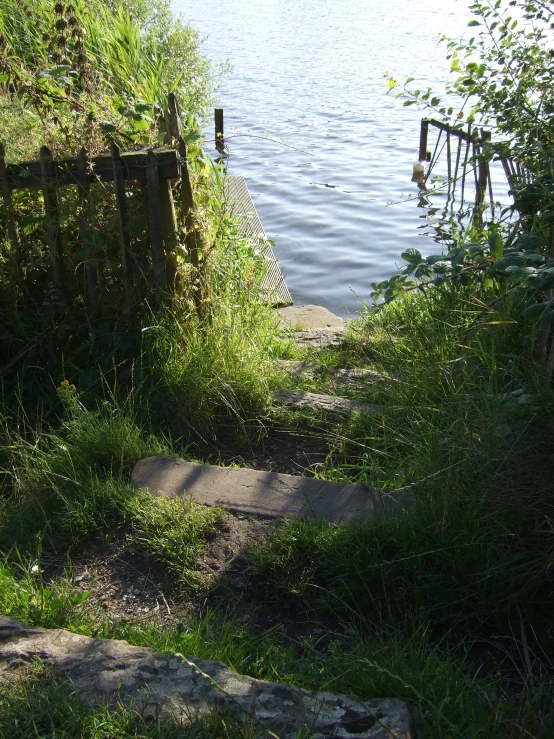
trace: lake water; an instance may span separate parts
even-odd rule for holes
[[[449,69],[445,44],[437,44],[441,33],[458,38],[464,32],[471,17],[466,0],[184,0],[173,0],[173,7],[205,37],[203,52],[213,60],[229,59],[234,69],[219,91],[219,103],[224,109],[230,173],[244,175],[268,237],[275,241],[279,261],[295,301],[323,305],[344,316],[353,315],[369,297],[371,282],[388,278],[401,263],[400,253],[411,246],[429,254],[438,250],[411,175],[418,149],[421,112],[387,95],[386,70],[400,81],[411,75],[420,86],[442,90]],[[255,136],[281,140],[302,152]]]

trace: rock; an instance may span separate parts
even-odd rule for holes
[[[344,337],[346,326],[339,328],[311,328],[297,331],[294,335],[294,339],[297,347],[304,349],[308,348],[317,349],[332,347],[338,347],[342,345],[344,341]]]
[[[279,323],[282,326],[289,326],[295,328],[314,328],[318,329],[325,328],[338,328],[344,330],[346,323],[342,318],[332,313],[327,309],[321,306],[311,305],[295,305],[278,309]]]
[[[358,387],[370,384],[374,384],[387,378],[387,376],[375,370],[360,368],[343,369],[339,368],[335,368],[328,372],[334,384],[339,387]]]
[[[350,413],[357,413],[372,414],[379,411],[379,407],[375,405],[371,405],[348,399],[335,396],[292,390],[281,389],[276,392],[276,399],[286,405],[298,408],[306,408],[318,411],[349,414]]]
[[[152,457],[137,462],[131,474],[131,485],[165,497],[192,497],[197,503],[213,506],[217,505],[232,511],[273,518],[298,516],[308,520],[321,519],[336,523],[346,523],[363,522],[376,515],[389,514],[403,511],[415,501],[410,493],[374,489],[362,484],[344,484],[293,475],[242,468],[226,468],[202,465],[171,457]]]
[[[335,387],[358,387],[378,382],[388,378],[383,374],[374,370],[363,368],[352,368],[348,369],[338,368],[332,368],[328,371],[328,375]],[[324,378],[326,369],[323,365],[315,362],[296,360],[276,360],[276,366],[280,369],[286,371],[290,376],[305,379],[313,379],[320,373]]]
[[[407,705],[396,699],[363,700],[327,692],[312,692],[289,685],[263,681],[237,674],[221,663],[176,655],[159,654],[150,649],[132,646],[123,641],[90,638],[65,631],[26,627],[8,617],[0,617],[0,671],[13,670],[35,658],[45,660],[62,677],[69,681],[86,706],[104,702],[116,709],[119,700],[128,705],[131,701],[148,717],[169,717],[186,722],[228,704],[236,706],[242,716],[250,716],[260,729],[259,737],[277,736],[281,739],[294,739],[303,731],[313,739],[392,739],[414,739],[411,718]]]
[[[314,362],[290,360],[277,360],[275,364],[278,368],[283,370],[292,377],[297,377],[305,379],[313,379],[321,368],[320,364]]]

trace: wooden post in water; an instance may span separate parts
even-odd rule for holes
[[[92,314],[97,314],[99,306],[98,283],[98,272],[96,263],[92,258],[93,243],[92,239],[91,214],[90,180],[87,172],[88,160],[88,151],[82,147],[77,157],[77,162],[79,193],[79,238],[84,257],[84,268],[87,302]]]
[[[22,254],[20,241],[13,209],[12,190],[5,160],[5,149],[4,144],[0,142],[0,167],[1,189],[4,203],[7,231],[11,246],[11,258],[15,265],[18,277],[21,279],[22,275]]]
[[[489,169],[487,157],[484,152],[483,145],[490,141],[492,133],[483,131],[481,137],[474,150],[477,157],[477,174],[476,191],[475,210],[477,225],[481,228],[483,220],[483,212],[485,208],[484,203],[487,190],[487,184],[489,176]]]
[[[166,267],[163,241],[162,222],[162,211],[157,158],[155,152],[151,150],[147,156],[147,171],[148,205],[149,228],[153,259],[155,288],[158,295],[165,289],[166,283]]]
[[[40,158],[42,187],[44,202],[48,244],[51,258],[54,287],[60,295],[63,291],[63,249],[59,213],[59,207],[56,189],[55,167],[51,153],[47,146],[43,146],[40,151]]]
[[[429,120],[425,118],[421,119],[420,137],[419,152],[418,161],[422,162],[427,160],[427,147],[429,127]]]
[[[464,209],[463,208],[465,187],[467,168],[469,158],[469,154],[471,145],[472,125],[470,122],[468,125],[468,130],[467,143],[462,171],[461,199],[460,204],[460,210]]]
[[[128,298],[130,298],[133,290],[131,243],[131,239],[124,177],[123,172],[123,165],[120,154],[119,148],[115,142],[111,143],[111,154],[116,196],[121,245],[122,270],[124,284]]]
[[[224,132],[224,123],[223,108],[217,108],[214,110],[215,118],[215,140],[216,148],[218,152],[223,153],[225,145]]]

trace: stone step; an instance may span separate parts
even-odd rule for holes
[[[334,314],[324,307],[313,305],[292,305],[277,310],[280,325],[284,327],[290,327],[299,329],[316,328],[314,329],[332,328],[345,330],[346,326],[344,319]]]
[[[294,338],[297,347],[303,349],[320,349],[334,347],[340,347],[344,342],[346,327],[340,328],[334,327],[324,328],[311,328],[295,331]]]
[[[286,474],[242,468],[226,468],[189,462],[177,458],[157,456],[141,460],[135,466],[131,475],[131,485],[164,497],[190,497],[199,504],[222,507],[231,511],[275,518],[295,516],[310,520],[322,519],[335,523],[346,523],[363,522],[376,515],[393,513],[403,511],[414,502],[413,496],[402,491],[380,491],[365,485],[352,483],[344,484]]]
[[[315,362],[296,360],[276,360],[277,367],[286,371],[290,376],[302,379],[315,379],[318,375],[324,378],[328,377],[335,386],[340,387],[350,387],[354,388],[370,384],[374,384],[387,378],[387,376],[374,370],[362,368],[352,368],[348,369],[338,368],[332,368],[328,370],[322,365]]]
[[[238,674],[222,663],[174,654],[162,654],[148,648],[132,646],[122,640],[95,639],[60,629],[46,629],[26,626],[8,617],[0,616],[0,672],[6,680],[15,680],[20,672],[24,678],[24,666],[37,659],[42,660],[52,667],[57,675],[68,681],[86,707],[102,703],[117,711],[120,701],[127,705],[131,703],[148,719],[169,718],[186,723],[227,705],[238,710],[240,719],[252,718],[257,726],[257,735],[293,739],[301,735],[321,739],[332,737],[347,739],[383,739],[390,736],[399,739],[414,739],[411,715],[408,706],[398,699],[358,699],[340,694],[310,691],[288,684],[265,681]]]
[[[345,398],[324,394],[320,394],[302,391],[283,389],[279,389],[275,394],[276,399],[283,404],[291,407],[326,412],[345,414],[360,413],[371,415],[379,411],[379,406],[372,404],[363,403]]]
[[[332,313],[323,307],[312,305],[294,305],[275,310],[279,326],[284,329],[295,329],[294,338],[298,348],[313,348],[317,349],[340,346],[344,339],[344,334],[347,328],[347,324],[343,318]]]

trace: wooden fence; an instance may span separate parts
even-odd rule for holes
[[[60,187],[78,187],[78,225],[80,246],[82,250],[87,298],[91,308],[97,308],[100,300],[97,269],[94,260],[89,257],[92,247],[92,210],[91,187],[93,183],[113,182],[117,206],[122,275],[126,296],[131,297],[136,290],[133,266],[132,242],[125,184],[133,180],[139,183],[144,211],[147,216],[155,287],[158,296],[171,289],[176,274],[175,249],[178,237],[176,210],[173,194],[173,183],[180,181],[180,201],[178,205],[185,228],[186,251],[194,265],[199,261],[193,219],[194,203],[187,163],[186,145],[183,139],[177,102],[174,95],[168,95],[169,105],[159,122],[159,127],[166,135],[167,147],[124,152],[113,142],[109,153],[91,158],[85,148],[75,157],[56,161],[47,147],[41,148],[39,160],[7,165],[5,146],[0,143],[0,190],[3,200],[6,228],[12,260],[21,276],[23,251],[14,210],[14,190],[40,190],[43,196],[46,231],[54,288],[61,297],[66,291],[63,247],[59,200]]]
[[[468,124],[467,130],[433,119],[423,118],[421,122],[419,150],[419,162],[430,161],[425,180],[429,177],[441,151],[440,146],[442,135],[446,134],[443,146],[446,150],[449,201],[459,180],[461,181],[461,203],[463,208],[467,173],[472,170],[475,184],[475,192],[474,211],[477,221],[482,221],[483,213],[487,207],[494,213],[494,200],[489,163],[492,150],[501,163],[510,189],[514,190],[518,182],[525,181],[527,172],[514,160],[502,154],[502,146],[491,141],[491,132]],[[428,150],[428,140],[430,126],[439,130],[433,153]],[[490,201],[489,206],[486,205],[487,193]]]

